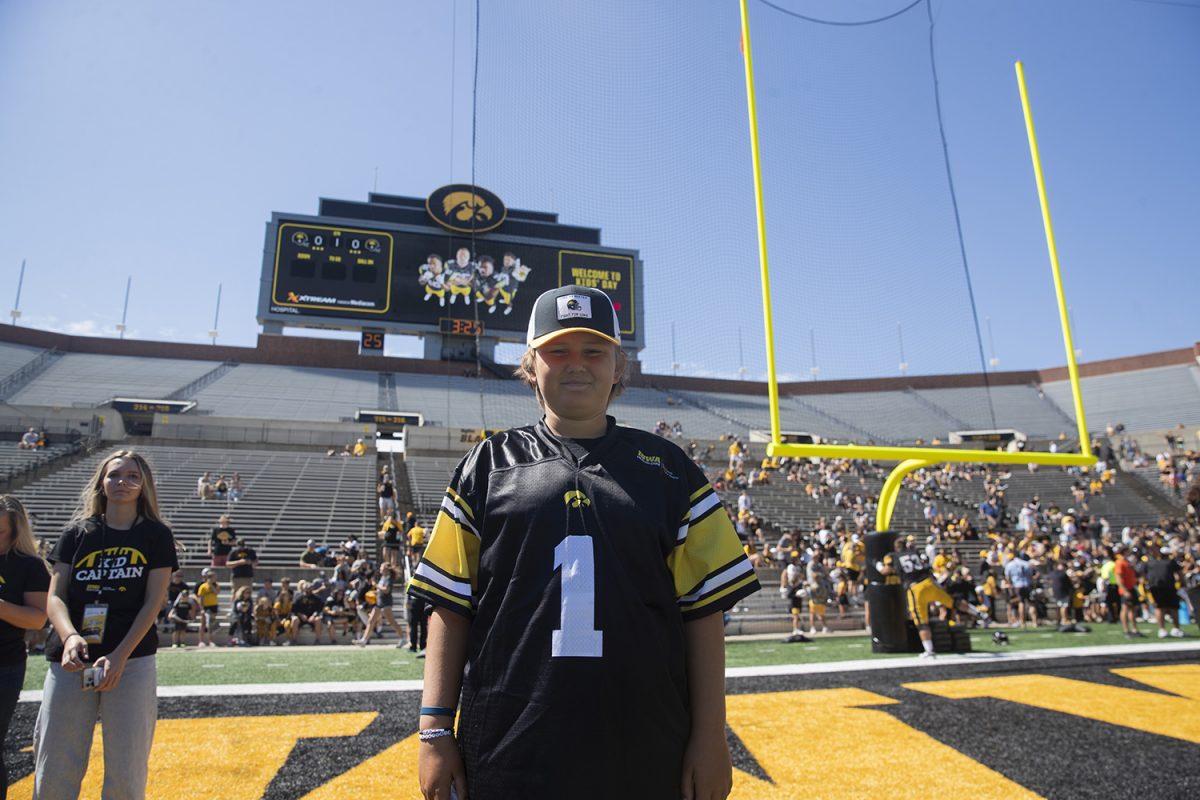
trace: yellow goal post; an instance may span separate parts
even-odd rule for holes
[[[779,389],[776,365],[760,155],[748,10],[748,0],[739,0],[741,13],[741,47],[745,70],[763,307],[771,430],[767,455],[809,458],[849,458],[899,462],[886,480],[880,495],[876,523],[876,530],[887,531],[904,476],[920,468],[944,462],[1073,466],[1092,466],[1095,462],[1085,418],[1074,348],[1040,159],[1022,64],[1018,60],[1015,67],[1056,295],[1080,444],[1081,453],[1016,452],[964,449],[837,444],[800,444],[783,442],[781,436]]]

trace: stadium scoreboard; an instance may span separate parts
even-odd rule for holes
[[[372,202],[322,201],[322,214],[313,216],[275,212],[267,226],[258,318],[265,325],[354,330],[362,333],[362,351],[380,351],[384,333],[434,334],[446,337],[489,337],[497,341],[523,342],[533,300],[544,291],[570,284],[599,288],[612,296],[626,347],[639,350],[645,344],[641,323],[641,264],[637,251],[599,245],[599,230],[560,225],[554,214],[491,208],[500,202],[492,199],[488,212],[504,221],[493,230],[473,235],[461,229],[463,215],[475,211],[469,205],[457,210],[453,228],[436,220],[433,211],[441,205],[414,198],[387,197],[389,202],[378,202],[372,195]]]

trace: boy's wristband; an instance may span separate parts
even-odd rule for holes
[[[419,730],[419,740],[422,742],[428,742],[440,738],[453,736],[453,730],[449,728],[431,728]]]
[[[443,716],[454,717],[457,709],[453,707],[429,706],[422,706],[420,709],[420,715],[425,716]]]

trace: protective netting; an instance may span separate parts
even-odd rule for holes
[[[644,296],[642,372],[764,381],[766,368],[749,139],[738,4],[729,0],[718,14],[687,3],[557,2],[481,3],[477,28],[474,3],[460,3],[460,47],[477,48],[477,73],[459,74],[461,92],[474,92],[473,117],[458,126],[474,125],[471,164],[458,163],[454,179],[471,180],[500,194],[510,207],[555,212],[564,223],[602,229],[602,244],[640,251]],[[985,310],[974,311],[969,282],[970,242],[961,238],[954,200],[952,147],[947,151],[936,92],[929,4],[907,0],[844,3],[750,0],[750,11],[779,376],[782,382],[987,372]],[[904,390],[849,398],[846,403],[804,399],[784,404],[784,428],[828,422],[826,436],[907,443],[951,430],[1019,423],[1011,410],[998,415],[986,384],[939,397]],[[906,406],[936,421],[909,429],[902,424]],[[765,419],[756,409],[729,415],[755,428]],[[515,363],[523,347],[501,344],[498,360]],[[483,407],[504,418],[507,399],[499,395]],[[1014,98],[1013,122],[1021,125]]]

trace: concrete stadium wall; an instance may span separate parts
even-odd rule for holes
[[[151,435],[153,439],[167,439],[178,443],[201,442],[220,444],[244,443],[263,444],[308,445],[319,448],[336,447],[340,448],[360,437],[370,444],[375,441],[375,424],[320,422],[311,421],[299,422],[243,418],[204,416],[193,417],[185,415],[155,415]]]
[[[120,413],[110,408],[78,408],[31,406],[16,406],[5,404],[0,412],[0,431],[7,433],[23,433],[30,427],[36,427],[44,431],[52,438],[70,435],[74,432],[85,435],[98,435],[102,441],[120,441],[126,437],[124,421]]]

